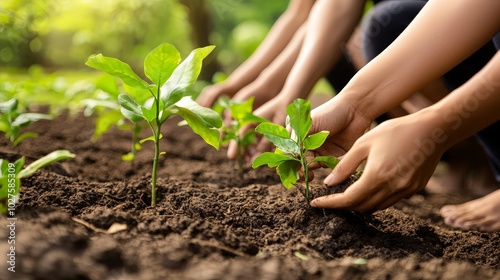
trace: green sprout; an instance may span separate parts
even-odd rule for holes
[[[31,175],[41,168],[52,163],[62,160],[75,157],[75,155],[66,150],[57,150],[33,162],[24,169],[25,158],[22,157],[13,163],[9,163],[8,160],[0,159],[0,213],[5,213],[14,209],[19,197],[21,183],[21,179]],[[13,212],[8,215],[13,217]]]
[[[226,110],[228,110],[232,118],[231,124],[225,124],[221,127],[224,134],[220,143],[225,144],[232,140],[236,141],[237,147],[237,155],[238,173],[241,178],[243,175],[243,155],[245,149],[256,141],[255,131],[252,129],[247,130],[242,136],[239,132],[245,125],[269,122],[265,119],[257,116],[252,113],[253,109],[253,103],[254,99],[253,97],[245,101],[234,101],[225,96],[218,99],[217,103],[214,106],[214,110],[221,114]]]
[[[215,47],[210,46],[193,50],[185,60],[181,62],[181,56],[175,47],[169,44],[162,44],[150,52],[146,57],[144,63],[144,74],[153,84],[144,81],[133,71],[129,65],[117,59],[106,57],[101,54],[90,56],[86,63],[89,66],[119,78],[127,85],[133,88],[149,92],[151,97],[142,104],[128,94],[120,94],[117,99],[121,107],[121,113],[134,124],[145,121],[151,129],[153,135],[141,141],[153,140],[155,148],[152,171],[151,194],[151,206],[156,207],[156,186],[159,155],[165,152],[160,152],[159,141],[162,137],[160,130],[163,123],[171,116],[178,115],[182,117],[195,133],[201,136],[205,142],[218,149],[220,139],[220,133],[218,129],[222,126],[222,121],[219,115],[213,110],[199,106],[186,91],[194,84],[202,68],[202,61]]]
[[[256,127],[256,131],[262,134],[276,146],[275,152],[266,152],[258,156],[253,162],[252,167],[255,168],[266,164],[272,168],[277,168],[277,172],[283,185],[290,190],[298,181],[300,168],[304,172],[305,188],[304,195],[307,200],[310,200],[309,177],[309,165],[314,162],[321,163],[332,169],[336,166],[339,160],[335,157],[331,156],[319,156],[308,162],[306,158],[306,152],[320,148],[326,140],[329,133],[328,131],[322,131],[308,136],[312,123],[311,114],[311,106],[309,101],[301,99],[297,99],[287,107],[287,124],[291,129],[291,135],[285,127],[271,123],[262,123]]]
[[[5,132],[5,137],[9,139],[11,143],[14,147],[21,143],[24,140],[28,138],[34,138],[38,137],[38,134],[33,132],[25,132],[20,134],[20,129],[33,123],[40,120],[52,120],[52,116],[46,114],[36,113],[23,113],[19,112],[18,105],[18,100],[14,98],[7,101],[0,103],[0,131]]]

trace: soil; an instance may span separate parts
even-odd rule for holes
[[[89,140],[93,132],[93,121],[80,116],[64,114],[52,121],[41,121],[30,126],[30,130],[40,134],[39,138],[26,140],[13,149],[5,139],[0,140],[0,157],[12,161],[24,155],[30,162],[56,149],[67,149],[76,154],[76,158],[49,166],[22,181],[21,196],[15,212],[15,273],[7,271],[7,238],[11,232],[5,225],[1,227],[0,279],[308,279],[500,279],[500,233],[465,232],[446,227],[437,211],[443,204],[465,201],[465,197],[417,195],[386,210],[367,215],[338,211],[323,211],[310,208],[297,190],[285,190],[272,170],[266,167],[254,170],[247,166],[243,179],[238,176],[235,163],[225,159],[225,147],[218,151],[207,145],[186,127],[177,127],[177,120],[173,119],[166,123],[161,148],[167,152],[160,164],[159,175],[158,204],[156,208],[150,207],[150,178],[152,145],[147,143],[139,153],[134,166],[121,160],[121,155],[128,152],[130,145],[130,132],[113,129],[94,143]],[[313,183],[313,190],[321,189],[320,180],[328,173],[320,172]],[[2,224],[9,224],[4,215]]]

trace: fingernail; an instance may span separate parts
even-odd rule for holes
[[[324,180],[324,184],[328,186],[332,185],[334,181],[333,175],[331,174],[327,176]]]
[[[314,201],[313,199],[310,203],[310,206],[313,207],[317,207],[317,203],[316,198]]]

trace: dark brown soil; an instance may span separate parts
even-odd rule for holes
[[[219,152],[205,144],[185,127],[176,127],[176,119],[169,122],[162,144],[167,153],[161,164],[159,174],[158,207],[150,208],[150,176],[152,147],[149,143],[140,151],[135,168],[120,158],[129,150],[129,132],[113,130],[95,143],[88,141],[93,132],[92,122],[82,117],[62,116],[53,121],[40,121],[29,128],[39,133],[40,138],[27,140],[14,149],[4,139],[0,140],[0,157],[13,160],[23,155],[32,161],[56,149],[67,149],[78,155],[75,159],[52,165],[23,180],[21,197],[16,209],[16,273],[8,272],[6,259],[8,228],[1,225],[0,279],[289,279],[500,279],[500,235],[458,231],[445,226],[437,211],[443,203],[458,202],[458,198],[417,195],[387,210],[369,216],[346,212],[322,211],[309,208],[297,190],[288,191],[282,187],[271,169],[247,170],[243,178],[238,177],[235,164],[226,160],[224,147]],[[126,225],[127,229],[113,233],[105,232],[114,224]],[[312,187],[320,187],[317,179]]]

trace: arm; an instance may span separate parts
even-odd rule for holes
[[[340,183],[356,170],[362,161],[366,160],[366,166],[360,179],[352,185],[343,193],[319,198],[310,202],[314,207],[331,208],[339,208],[360,211],[370,211],[384,209],[394,204],[401,199],[410,196],[424,187],[431,176],[441,156],[447,148],[500,119],[500,53],[497,53],[490,63],[468,82],[445,98],[434,105],[411,115],[385,122],[360,138],[349,151],[330,175],[325,180],[326,184],[331,185]]]
[[[498,14],[500,7],[500,1],[436,0],[430,0],[410,25],[388,48],[363,68],[350,82],[338,97],[344,100],[355,108],[358,113],[371,120],[399,104],[431,81],[435,80],[482,46],[498,32],[500,25],[500,18]]]
[[[306,34],[298,58],[292,69],[280,94],[288,103],[297,98],[306,98],[309,93],[317,81],[326,74],[342,54],[342,49],[352,34],[360,20],[362,15],[365,2],[364,0],[319,0],[312,9],[308,19]]]

